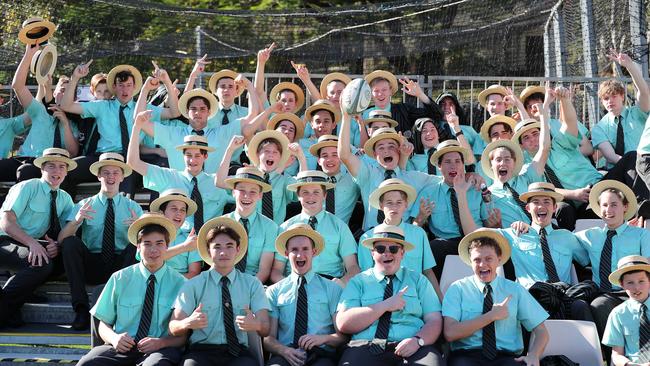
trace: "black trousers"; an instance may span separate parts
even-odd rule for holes
[[[34,178],[41,178],[41,169],[32,164],[35,158],[31,157],[13,157],[5,159],[0,159],[0,181],[6,182],[10,182],[14,181],[19,182]]]
[[[458,246],[460,242],[461,238],[446,239],[438,238],[430,241],[430,244],[433,255],[436,262],[436,266],[433,269],[437,279],[440,280],[443,269],[445,259],[447,255],[458,255]]]
[[[135,246],[129,244],[122,253],[115,254],[113,262],[110,268],[105,264],[100,253],[91,253],[88,248],[81,239],[75,236],[66,237],[62,242],[62,256],[65,269],[70,286],[72,307],[77,312],[87,312],[89,308],[89,301],[87,292],[85,286],[86,284],[97,285],[105,283],[112,273],[125,267],[136,263],[135,255],[136,251]]]
[[[317,357],[312,359],[310,358],[303,366],[336,366],[336,362],[329,358],[321,357]],[[286,359],[281,356],[277,355],[273,355],[266,364],[266,366],[292,366]]]
[[[635,169],[639,179],[643,183],[637,186],[636,191],[635,189],[635,194],[637,194],[637,198],[639,201],[646,200],[650,199],[650,194],[647,193],[650,191],[650,154],[645,154],[641,155],[638,155],[636,160]],[[641,188],[638,187],[641,186]]]
[[[228,351],[228,345],[222,345],[196,344],[198,345],[191,345],[188,352],[184,356],[179,365],[184,366],[199,366],[210,365],[233,366],[259,366],[256,359],[252,355],[248,349],[243,349],[237,357],[231,355]]]
[[[458,350],[452,352],[448,363],[451,366],[519,366],[524,365],[524,363],[515,361],[516,356],[511,354],[499,352],[494,360],[489,360],[484,357],[481,350]]]
[[[129,353],[118,353],[113,346],[108,344],[99,346],[93,348],[77,362],[77,366],[129,366],[133,365],[150,366],[154,366],[158,365],[165,366],[173,366],[177,365],[181,358],[182,353],[180,348],[166,347],[150,354],[144,354],[138,351],[136,346]]]
[[[395,365],[441,366],[446,365],[439,350],[435,346],[431,345],[420,347],[414,354],[407,358],[398,357],[394,352],[398,342],[390,342],[386,344],[386,349],[383,353],[376,355],[369,352],[369,345],[355,346],[348,347],[344,352],[339,362],[339,366],[376,365],[386,365],[384,366]]]

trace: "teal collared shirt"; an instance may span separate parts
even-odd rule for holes
[[[650,125],[646,120],[646,124],[642,132],[640,140],[638,146],[636,150],[638,155],[650,154]]]
[[[117,99],[110,99],[79,103],[81,104],[83,111],[81,115],[84,118],[94,117],[96,121],[96,125],[100,134],[99,140],[97,144],[97,153],[110,152],[122,152],[120,121],[119,115],[121,104]],[[133,118],[135,102],[132,100],[127,103],[123,113],[127,123],[129,137],[133,126]],[[150,120],[160,120],[163,108],[149,104],[148,103],[146,109],[154,111]]]
[[[392,312],[390,320],[389,332],[387,342],[398,342],[404,339],[412,337],[425,325],[424,317],[429,314],[441,311],[441,304],[429,280],[422,274],[402,266],[396,273],[393,285],[393,294],[409,286],[403,297],[405,304],[402,310]],[[337,311],[341,312],[354,307],[366,307],[383,301],[383,297],[386,284],[385,276],[373,267],[353,277],[343,291],[338,306]],[[367,328],[357,333],[352,335],[352,340],[363,340],[372,341],[375,337],[379,318]]]
[[[305,287],[308,301],[308,311],[307,334],[314,335],[325,335],[335,333],[335,327],[333,323],[333,317],[343,289],[337,284],[310,271],[304,276],[306,281]],[[284,345],[288,345],[293,343],[299,284],[299,276],[293,271],[290,276],[267,288],[266,293],[271,308],[270,316],[278,320],[277,340]]]
[[[411,171],[416,171],[428,174],[428,163],[429,159],[428,154],[429,149],[425,149],[425,152],[422,154],[416,154],[412,155],[410,159],[408,160],[406,170]],[[441,177],[441,172],[437,167],[435,175]]]
[[[13,143],[15,136],[19,135],[25,132],[26,128],[24,124],[24,114],[22,115],[10,118],[0,118],[0,158],[7,158],[11,155]]]
[[[544,264],[542,250],[539,233],[541,229],[537,224],[532,224],[527,233],[518,235],[512,228],[496,230],[508,240],[512,249],[511,258],[513,262],[518,283],[528,289],[536,282],[545,282],[549,280]],[[559,280],[571,285],[571,273],[572,259],[584,266],[589,263],[589,257],[577,238],[572,232],[562,229],[554,229],[550,225],[545,228],[547,241]]]
[[[624,223],[615,229],[617,233],[612,240],[612,253],[610,273],[617,269],[617,264],[619,259],[630,255],[640,255],[646,257],[650,257],[650,233],[647,229],[631,226],[626,223]],[[592,280],[600,286],[599,270],[600,272],[600,257],[607,235],[608,227],[595,227],[576,233],[581,245],[585,248],[589,256],[593,272]],[[613,285],[613,288],[618,289],[619,287]]]
[[[497,208],[501,211],[502,221],[502,227],[507,228],[514,222],[521,221],[530,224],[531,222],[522,209],[517,203],[509,190],[503,187],[503,184],[496,179],[489,188],[491,192],[495,208]],[[508,182],[513,189],[520,195],[528,191],[529,184],[542,181],[542,176],[538,175],[531,167],[529,163],[522,167],[520,174],[510,179]]]
[[[203,262],[197,249],[191,251],[178,254],[166,260],[165,263],[172,269],[183,275],[189,272],[189,265],[196,262]],[[175,241],[169,245],[170,248],[183,243],[187,238],[193,226],[186,221],[179,229],[177,229]],[[142,260],[139,251],[136,254],[136,260]]]
[[[639,349],[640,337],[641,303],[633,299],[629,299],[624,302],[613,309],[608,318],[602,341],[602,343],[610,347],[624,347],[624,355],[633,362],[638,363],[642,362]],[[643,304],[650,309],[650,297]]]
[[[222,125],[222,122],[224,115],[223,109],[221,105],[218,106],[218,111],[212,118],[208,119],[207,126],[206,128],[219,128],[223,127],[229,129],[233,127],[229,126],[235,122],[239,127],[239,132],[235,133],[238,135],[241,135],[240,119],[246,117],[248,114],[248,108],[241,106],[237,104],[232,104],[229,109],[231,111],[227,114],[229,123],[226,126]]]
[[[307,170],[316,170],[318,165],[318,158],[313,155],[309,152],[310,147],[318,142],[318,139],[314,136],[310,136],[312,137],[304,138],[300,139],[298,142],[303,152],[305,152],[305,156],[307,163]]]
[[[93,220],[84,219],[81,226],[82,232],[82,240],[88,248],[91,253],[101,253],[106,211],[108,207],[108,198],[101,192],[77,203],[65,219],[69,222],[74,221],[76,215],[82,206],[89,202],[93,211],[92,215]],[[118,193],[113,198],[114,221],[115,229],[114,237],[115,241],[115,252],[120,253],[130,244],[128,238],[128,231],[129,225],[124,222],[132,217],[131,211],[135,212],[136,216],[140,217],[143,212],[139,204],[123,195]]]
[[[436,264],[429,242],[426,232],[421,228],[415,225],[402,221],[398,226],[404,231],[405,237],[405,241],[412,244],[415,248],[405,253],[401,265],[421,274],[423,270],[434,268]],[[359,241],[357,256],[360,268],[363,271],[373,267],[374,263],[370,249],[362,245],[363,240],[373,237],[373,230],[371,229],[363,234]]]
[[[335,215],[347,224],[350,219],[360,195],[360,189],[352,177],[341,163],[341,171],[337,174],[333,176],[336,178],[335,195]]]
[[[50,214],[51,188],[45,181],[40,178],[36,178],[20,182],[10,188],[1,209],[2,212],[11,211],[16,215],[18,226],[27,234],[33,238],[40,238],[45,235],[49,227]],[[57,215],[61,227],[65,225],[65,220],[70,214],[74,207],[74,204],[69,194],[61,189],[57,189],[56,207]],[[9,235],[5,232],[0,230],[0,235]]]
[[[190,344],[217,344],[223,345],[227,344],[226,336],[223,322],[221,280],[222,276],[213,268],[187,281],[181,289],[173,307],[182,311],[189,316],[195,310],[199,303],[203,304],[203,312],[208,314],[208,327],[201,329],[195,329],[190,338]],[[228,288],[231,296],[233,313],[234,317],[245,314],[246,306],[254,313],[263,310],[271,310],[261,282],[255,277],[234,269],[227,276],[230,281]],[[247,333],[235,326],[236,333],[240,344],[248,346]]]
[[[95,305],[90,312],[93,316],[107,324],[112,326],[114,331],[119,334],[125,332],[132,337],[136,336],[140,321],[146,292],[148,279],[151,274],[147,268],[140,262],[112,274],[105,286]],[[175,271],[170,269],[166,264],[154,273],[156,279],[151,323],[147,336],[156,338],[168,336],[168,328],[174,301],[185,281],[184,277]]]
[[[581,132],[576,137],[565,131],[554,136],[552,142],[547,164],[556,174],[564,188],[569,190],[583,188],[590,184],[593,185],[602,179],[602,175],[598,172],[587,158],[580,152],[579,147],[582,137]]]
[[[484,150],[487,145],[485,142],[476,131],[472,126],[466,125],[460,125],[460,128],[464,135],[466,140],[471,147],[474,155],[481,156]],[[453,135],[453,129],[450,128]]]
[[[316,230],[323,236],[325,244],[325,248],[318,256],[314,257],[312,265],[314,273],[324,274],[339,278],[345,274],[345,269],[344,258],[352,255],[356,255],[357,250],[355,239],[346,223],[334,215],[322,209],[315,217],[317,218]],[[292,225],[298,223],[308,223],[310,216],[300,213],[283,223],[278,230],[278,235],[286,230]],[[287,263],[287,258],[277,253],[276,254],[276,260]],[[290,269],[288,265],[285,268],[285,273],[289,273]]]
[[[62,123],[55,124],[55,118],[47,113],[46,107],[39,101],[34,98],[25,111],[32,120],[31,126],[25,140],[19,150],[18,155],[23,156],[37,157],[42,156],[44,149],[53,147],[54,133],[60,133],[62,147],[65,148],[64,129]],[[75,123],[69,122],[74,136],[78,138],[78,130]]]
[[[507,296],[513,296],[508,303],[508,317],[494,322],[497,345],[497,350],[520,354],[523,348],[521,324],[530,332],[548,318],[548,314],[526,289],[517,283],[498,276],[491,283],[494,304],[503,302]],[[482,316],[485,285],[473,275],[453,282],[445,294],[442,306],[442,315],[460,322],[471,320]],[[482,329],[465,338],[450,343],[452,351],[462,349],[480,349],[482,345]]]
[[[152,164],[148,164],[147,173],[143,178],[143,186],[158,192],[162,192],[171,188],[180,188],[191,194],[193,188],[192,175],[186,171],[178,171],[173,169],[160,167]],[[225,204],[229,202],[234,202],[234,199],[228,194],[226,190],[216,187],[214,183],[215,175],[202,172],[196,176],[198,185],[198,189],[201,194],[203,203],[204,221],[205,222],[212,218],[222,215]],[[193,215],[185,219],[193,225],[194,221]]]
[[[258,273],[261,257],[265,253],[275,253],[275,242],[278,232],[278,225],[267,217],[255,211],[248,217],[248,243],[246,265],[245,273],[255,276]],[[235,211],[223,216],[239,222],[242,217]]]
[[[649,114],[648,112],[643,112],[637,105],[630,107],[624,107],[620,115],[623,126],[625,152],[635,151],[639,144],[644,127]],[[613,113],[610,112],[603,116],[600,120],[592,129],[592,143],[595,149],[603,142],[608,142],[615,148],[617,141],[617,135],[618,123]]]
[[[269,180],[272,187],[273,207],[273,221],[279,225],[285,221],[286,215],[286,208],[289,203],[297,201],[296,194],[286,188],[290,184],[295,183],[295,178],[289,175],[277,173],[276,171],[269,172]],[[262,214],[262,199],[260,199],[257,204],[257,211]]]

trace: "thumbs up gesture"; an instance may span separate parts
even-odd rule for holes
[[[187,329],[202,329],[207,327],[208,323],[207,315],[203,312],[202,308],[203,306],[201,302],[197,307],[190,316],[186,318],[187,324]]]
[[[503,302],[493,304],[493,307],[491,311],[492,315],[493,321],[500,320],[502,320],[508,317],[509,313],[508,306],[508,304],[512,297],[512,295],[510,295],[505,298]]]
[[[245,316],[238,315],[235,320],[236,325],[238,326],[240,330],[248,332],[249,331],[258,331],[261,329],[261,325],[255,315],[250,309],[247,305],[244,308]]]
[[[408,290],[408,286],[406,286],[396,294],[385,300],[384,301],[386,307],[386,311],[392,312],[402,310],[405,305],[405,301],[403,298],[404,293]]]

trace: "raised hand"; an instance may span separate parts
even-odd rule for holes
[[[266,63],[269,59],[272,51],[276,48],[276,45],[274,41],[272,44],[265,48],[259,51],[258,52],[258,62],[262,63],[262,64]]]
[[[292,66],[295,70],[298,76],[301,80],[305,80],[310,78],[309,70],[305,64],[297,64],[293,62],[295,61],[290,61]]]
[[[408,77],[403,79],[399,79],[399,81],[402,85],[402,91],[409,95],[417,97],[418,96],[422,93],[421,89],[418,83],[412,80],[411,81]]]
[[[137,214],[134,210],[130,208],[129,210],[131,214],[131,216],[123,221],[123,224],[127,226],[129,226],[135,221],[138,219],[138,215]]]
[[[207,314],[203,312],[202,308],[203,306],[201,302],[189,317],[185,319],[187,329],[202,329],[208,326],[208,321]]]
[[[204,55],[204,56],[196,61],[191,72],[191,75],[197,75],[204,72],[205,70],[205,66],[211,62],[207,60],[207,54]]]
[[[406,286],[396,294],[383,301],[386,306],[386,311],[394,312],[395,311],[399,311],[403,309],[405,305],[405,301],[403,298],[403,296],[408,289],[408,286]]]
[[[619,53],[614,50],[615,49],[610,49],[606,55],[609,60],[613,62],[616,62],[622,66],[626,68],[627,68],[635,63],[634,62],[627,54],[623,53]]]
[[[89,66],[93,63],[93,59],[91,59],[91,60],[84,64],[78,65],[75,69],[73,73],[73,77],[75,77],[79,79],[84,77],[88,75],[89,73]]]
[[[143,124],[150,122],[150,121],[152,114],[152,110],[144,110],[146,111],[139,112],[136,116],[135,121],[135,125],[142,127]]]
[[[490,312],[492,315],[493,322],[494,321],[506,319],[509,315],[508,304],[512,297],[512,295],[508,295],[502,302],[494,304],[492,309]]]

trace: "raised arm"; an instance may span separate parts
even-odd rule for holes
[[[136,105],[134,111],[134,121],[136,120],[138,115],[143,111],[147,110],[147,99],[150,91],[156,89],[159,83],[159,79],[149,76],[143,84],[137,100]],[[145,120],[141,120],[140,129],[150,136],[154,136],[154,127],[153,122],[150,121],[150,117]]]
[[[554,91],[555,97],[556,95],[560,102],[561,120],[563,124],[561,128],[563,132],[565,131],[573,136],[578,136],[579,134],[577,113],[574,106],[572,102],[572,93],[567,89],[563,87],[557,87]],[[549,92],[548,88],[546,94],[548,97]],[[550,112],[550,103],[548,106]]]
[[[535,170],[538,175],[543,175],[545,166],[550,152],[551,142],[549,123],[550,117],[550,106],[554,99],[553,92],[552,90],[548,89],[546,93],[545,99],[543,104],[537,104],[537,108],[541,108],[540,119],[539,148],[533,159],[531,165]]]
[[[267,122],[271,114],[276,113],[281,113],[283,109],[282,102],[276,102],[275,104],[266,109],[260,114],[256,116],[247,124],[242,126],[242,134],[245,138],[246,142],[250,142],[253,137],[258,130],[263,129],[264,124]]]
[[[210,63],[207,59],[207,53],[201,58],[197,60],[187,80],[184,90],[185,93],[194,89],[195,83],[197,79],[204,71],[206,65]]]
[[[75,69],[70,79],[67,87],[62,99],[61,103],[61,107],[65,112],[77,114],[82,114],[83,110],[82,105],[78,102],[74,102],[75,95],[75,91],[80,79],[88,75],[89,71],[89,67],[93,61],[92,59],[84,64],[78,65]]]
[[[180,114],[178,107],[178,95],[175,91],[175,87],[168,74],[164,69],[159,68],[157,64],[153,60],[152,63],[155,68],[154,73],[154,77],[161,81],[165,87],[167,91],[167,106],[162,109],[161,115],[161,119],[166,120],[177,118]],[[146,96],[144,97],[148,96],[148,92]]]
[[[473,151],[471,145],[467,141],[462,131],[460,126],[459,119],[455,112],[455,107],[453,104],[451,107],[451,113],[445,115],[445,118],[448,124],[454,133],[456,139],[462,147],[471,152]],[[466,165],[470,165],[476,162],[473,152],[469,154],[470,158],[463,163]]]
[[[236,135],[231,138],[230,142],[225,151],[218,169],[215,176],[215,186],[224,189],[230,189],[230,187],[225,184],[225,180],[228,176],[229,168],[233,153],[238,149],[243,146],[245,142],[245,138],[241,136]]]
[[[519,98],[515,94],[514,96],[513,90],[509,87],[506,88],[508,94],[504,96],[503,100],[506,105],[506,108],[516,107],[519,113],[520,119],[522,120],[530,118],[523,104]]]
[[[259,115],[262,108],[254,86],[252,82],[241,74],[239,74],[234,81],[238,89],[239,88],[244,88],[248,91],[249,103],[248,110],[248,114],[244,118],[240,119],[241,127],[241,133],[245,136],[245,133],[250,133],[250,131],[243,132],[246,130],[251,130],[250,126],[254,121],[255,118]],[[256,129],[252,131],[253,135],[256,131]]]
[[[351,117],[346,111],[342,109],[342,113],[341,126],[339,132],[339,138],[337,146],[337,152],[341,160],[346,166],[351,175],[355,178],[358,174],[361,162],[358,156],[352,153],[350,146],[351,146],[350,139],[350,129]]]
[[[309,92],[310,97],[313,102],[320,99],[324,99],[328,96],[321,96],[319,89],[315,85],[311,79],[308,68],[305,64],[297,64],[291,61],[291,65],[295,70],[299,78],[303,83]]]
[[[152,112],[150,109],[139,113],[135,116],[132,132],[129,141],[127,156],[127,164],[134,170],[144,176],[147,174],[148,167],[148,163],[144,162],[140,159],[139,136],[143,124],[147,123],[151,123],[150,120]]]
[[[274,41],[270,46],[262,50],[258,51],[257,64],[255,76],[255,88],[260,101],[263,103],[267,101],[267,97],[265,87],[265,63],[269,60],[271,53],[276,46]]]
[[[611,61],[618,62],[619,64],[627,69],[638,92],[637,97],[637,104],[642,111],[646,112],[650,112],[650,89],[642,74],[641,66],[635,62],[625,53],[616,53],[612,50],[607,56]]]
[[[469,204],[467,198],[467,192],[471,185],[465,178],[465,173],[460,173],[454,178],[453,183],[454,184],[453,188],[456,194],[458,203],[459,213],[460,218],[462,227],[462,231],[467,234],[475,231],[478,227],[475,223],[472,216],[469,208]]]
[[[23,108],[27,108],[31,104],[33,97],[26,84],[29,68],[33,57],[39,48],[37,45],[26,45],[25,52],[14,75],[12,83],[12,87],[15,92],[18,99]]]
[[[71,122],[61,108],[55,105],[51,105],[48,109],[53,112],[53,116],[59,120],[59,122],[63,128],[64,134],[64,143],[67,151],[68,150],[72,157],[76,157],[79,153],[79,143],[78,139],[74,136],[71,125]],[[59,133],[59,129],[57,128],[54,133]]]

